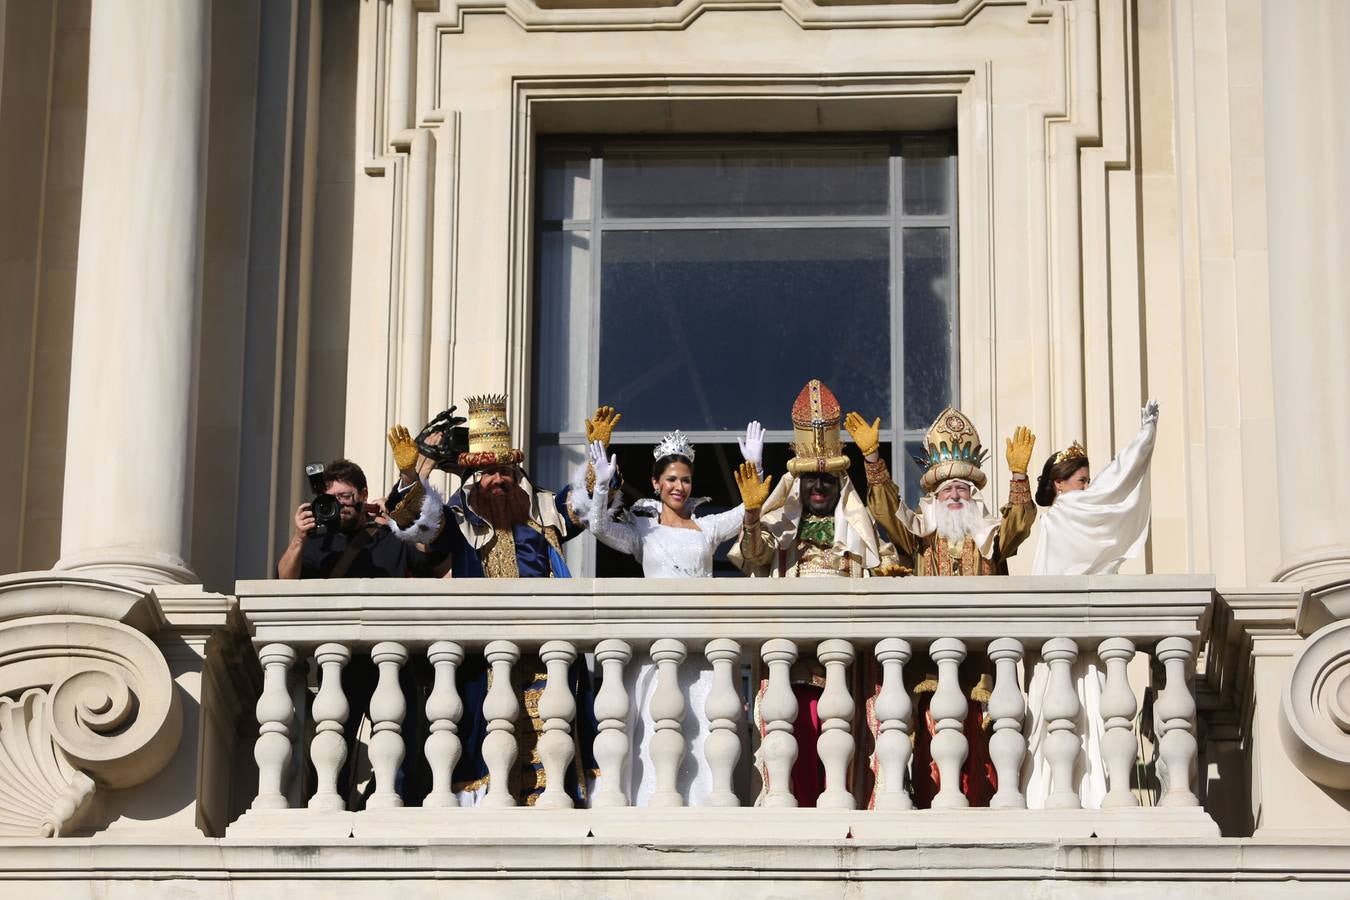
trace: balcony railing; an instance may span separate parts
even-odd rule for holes
[[[924,835],[949,828],[990,835],[1218,836],[1193,792],[1197,750],[1191,678],[1199,626],[1213,598],[1211,580],[1187,575],[1057,578],[996,577],[835,580],[361,580],[240,582],[236,593],[264,671],[255,750],[259,787],[250,811],[230,829],[233,835],[334,828],[360,837],[433,817],[438,829],[479,829],[507,810],[510,834],[533,828],[621,829],[697,828],[699,822],[775,822],[773,810],[797,805],[788,777],[799,750],[790,668],[796,659],[816,658],[825,671],[817,749],[825,774],[816,809],[789,813],[797,835],[877,833],[925,818]],[[704,709],[711,730],[702,748],[715,786],[700,808],[680,811],[632,808],[619,776],[636,750],[627,724],[636,699],[624,690],[624,669],[649,660],[658,668],[651,755],[658,785],[648,807],[682,806],[675,778],[688,746],[680,729],[690,710],[678,685],[681,667],[696,665],[713,673]],[[458,809],[450,775],[464,748],[457,728],[465,703],[456,690],[455,669],[475,653],[484,656],[493,676],[481,709],[488,728],[480,751],[490,774],[489,790],[475,809]],[[543,724],[538,747],[548,786],[532,810],[519,810],[506,787],[524,714],[510,674],[525,653],[537,653],[550,674],[537,707]],[[372,728],[367,748],[375,785],[361,812],[349,812],[336,786],[346,757],[349,707],[340,675],[354,654],[368,653],[379,672],[368,710]],[[998,787],[987,809],[966,810],[958,773],[971,748],[961,663],[968,655],[987,657],[994,682],[985,707],[987,744]],[[595,670],[598,782],[584,811],[560,787],[573,760],[577,705],[565,685],[569,666],[584,656]],[[1106,678],[1100,699],[1101,753],[1108,779],[1101,810],[1081,810],[1075,769],[1082,764],[1081,708],[1072,665],[1082,657],[1098,663]],[[918,723],[905,675],[921,664],[936,671],[930,746],[940,786],[929,810],[913,810],[906,785]],[[1028,810],[1023,792],[1030,665],[1037,659],[1048,665],[1045,755],[1052,787],[1044,809]],[[859,809],[847,772],[860,749],[862,704],[850,672],[871,656],[880,675],[874,706],[877,785],[871,809]],[[1140,808],[1136,767],[1140,685],[1129,667],[1138,652],[1153,655],[1153,735],[1161,781],[1156,808]],[[403,735],[406,702],[399,671],[419,654],[435,675],[425,706],[429,735]],[[760,808],[728,812],[708,808],[748,806],[752,801],[732,778],[748,750],[759,755],[769,776]],[[746,667],[765,680],[756,746],[745,748],[741,721],[749,706],[741,685]],[[403,798],[395,789],[399,769],[409,754],[425,754],[432,787],[424,797]],[[313,779],[292,778],[305,761],[313,768]]]

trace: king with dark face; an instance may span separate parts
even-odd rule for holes
[[[809,514],[817,516],[827,516],[833,514],[837,506],[840,494],[840,483],[837,475],[826,473],[810,473],[800,477],[801,497],[804,510]]]

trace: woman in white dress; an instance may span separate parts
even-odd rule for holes
[[[656,498],[640,500],[627,510],[611,507],[609,484],[617,464],[615,457],[606,458],[604,445],[592,443],[589,457],[595,473],[595,485],[587,525],[598,541],[618,551],[632,555],[642,565],[645,578],[694,578],[711,576],[716,549],[739,534],[745,513],[741,504],[723,513],[695,516],[700,500],[692,497],[694,448],[683,433],[675,430],[655,446],[652,485]],[[705,760],[704,745],[711,729],[704,709],[712,684],[712,669],[702,654],[702,646],[690,645],[687,658],[679,668],[679,686],[686,703],[683,726],[686,748],[676,783],[686,805],[699,805],[712,790],[712,774]],[[629,736],[635,751],[630,756],[630,771],[623,787],[633,806],[647,805],[656,789],[655,770],[650,751],[656,723],[649,709],[657,687],[657,666],[649,659],[629,668],[627,691],[630,698]],[[744,460],[762,469],[763,429],[758,422],[751,422],[739,443]]]
[[[1148,536],[1150,512],[1148,474],[1160,407],[1152,400],[1141,410],[1141,428],[1134,438],[1095,479],[1090,478],[1089,461],[1083,447],[1075,442],[1066,450],[1050,455],[1039,478],[1035,501],[1045,509],[1039,514],[1033,575],[1115,574],[1124,560],[1136,557],[1143,551]],[[1081,645],[1072,670],[1081,708],[1076,728],[1082,749],[1075,774],[1083,808],[1098,809],[1106,793],[1106,772],[1100,749],[1105,726],[1099,705],[1106,678],[1093,646]],[[1028,808],[1043,808],[1051,791],[1050,770],[1043,751],[1048,727],[1043,711],[1049,678],[1049,665],[1037,661],[1027,692],[1032,722],[1028,735],[1028,765],[1030,769],[1026,790]]]

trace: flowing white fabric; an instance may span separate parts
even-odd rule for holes
[[[728,511],[695,519],[698,528],[679,528],[660,524],[659,516],[644,516],[625,513],[616,518],[609,509],[609,488],[607,484],[596,484],[588,517],[588,527],[599,541],[616,550],[631,555],[642,564],[645,578],[706,577],[711,575],[714,554],[718,546],[739,534],[744,517],[744,507],[739,505]]]
[[[710,577],[716,547],[739,534],[744,516],[744,506],[696,519],[697,529],[660,525],[658,508],[638,507],[654,515],[641,515],[609,509],[608,484],[596,484],[587,525],[599,541],[616,550],[632,555],[642,564],[645,578]],[[704,745],[711,729],[704,707],[712,687],[712,669],[702,654],[702,647],[690,646],[688,658],[678,667],[678,687],[686,702],[682,728],[686,749],[677,777],[677,787],[687,806],[700,805],[713,788],[712,773],[705,760]],[[627,729],[633,751],[622,787],[634,806],[646,806],[656,789],[656,774],[650,746],[657,727],[650,707],[659,683],[658,667],[649,659],[627,669],[624,682],[630,701]]]
[[[1051,575],[1112,574],[1127,559],[1136,557],[1142,552],[1148,535],[1150,514],[1150,493],[1148,487],[1148,471],[1156,435],[1156,421],[1146,421],[1132,441],[1102,472],[1094,476],[1086,490],[1067,492],[1057,497],[1052,505],[1040,513],[1038,534],[1032,574]]]
[[[1100,809],[1107,791],[1105,766],[1101,751],[1105,723],[1099,709],[1105,675],[1087,653],[1083,651],[1071,666],[1071,674],[1081,707],[1073,728],[1080,741],[1080,752],[1075,764],[1074,781],[1083,809]],[[1039,660],[1035,665],[1027,693],[1032,722],[1028,734],[1028,754],[1025,766],[1026,782],[1024,791],[1028,809],[1043,809],[1052,787],[1050,767],[1046,758],[1044,744],[1048,734],[1048,722],[1044,714],[1044,709],[1050,673],[1048,664]]]
[[[1130,444],[1084,490],[1062,493],[1039,517],[1039,531],[1032,573],[1038,575],[1112,574],[1117,571],[1124,560],[1140,555],[1148,536],[1150,509],[1148,470],[1156,435],[1156,418],[1145,415],[1144,423]],[[1075,766],[1075,779],[1083,808],[1099,809],[1106,794],[1105,766],[1100,749],[1105,725],[1099,709],[1105,676],[1094,660],[1095,647],[1083,647],[1071,670],[1081,709],[1074,727],[1082,748]],[[1049,666],[1037,661],[1027,690],[1031,724],[1028,734],[1028,777],[1025,792],[1029,809],[1043,808],[1051,790],[1050,773],[1043,746],[1049,730],[1043,707],[1049,679]]]

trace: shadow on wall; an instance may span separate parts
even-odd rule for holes
[[[356,73],[360,4],[271,4],[252,1],[213,5],[211,126],[208,154],[208,191],[191,566],[209,590],[230,591],[236,578],[270,577],[277,549],[288,539],[295,498],[305,490],[295,460],[312,455],[325,461],[341,453],[344,432],[355,156]]]

